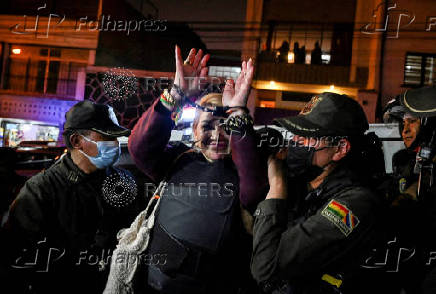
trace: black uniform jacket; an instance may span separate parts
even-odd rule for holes
[[[123,227],[128,227],[141,208],[138,199],[130,205],[123,208],[114,208],[103,200],[102,187],[104,181],[114,170],[110,168],[106,170],[98,170],[90,174],[85,174],[73,162],[68,152],[51,167],[28,180],[11,206],[8,220],[2,232],[1,257],[0,271],[5,272],[10,279],[11,293],[20,293],[20,288],[31,288],[34,293],[50,293],[54,292],[63,293],[76,292],[85,289],[87,293],[101,292],[105,284],[107,269],[110,262],[111,250],[116,246],[116,233]],[[13,282],[16,277],[20,282]]]
[[[371,245],[375,234],[380,206],[380,201],[371,191],[360,185],[353,177],[351,171],[344,167],[337,167],[324,181],[318,188],[305,195],[295,195],[291,189],[288,194],[289,200],[275,199],[268,199],[260,203],[255,214],[254,233],[254,247],[251,266],[253,276],[266,289],[274,288],[274,281],[285,280],[296,289],[304,289],[309,287],[318,288],[324,274],[328,274],[336,278],[338,274],[348,274],[351,268],[358,264],[362,255],[366,252]],[[291,210],[287,210],[287,201],[292,201],[298,198],[302,199],[299,205]],[[320,293],[317,291],[310,291],[306,290],[291,292],[294,293]]]

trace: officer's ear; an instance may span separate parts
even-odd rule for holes
[[[74,148],[72,149],[78,149],[83,150],[83,143],[84,139],[83,138],[80,134],[76,133],[75,133],[71,135],[70,135],[69,139],[72,147]]]
[[[338,142],[336,151],[333,156],[332,160],[334,161],[338,161],[344,158],[349,152],[351,148],[351,144],[347,138],[341,138]]]

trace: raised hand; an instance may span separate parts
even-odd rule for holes
[[[242,61],[241,72],[236,81],[236,85],[232,79],[227,80],[223,93],[223,102],[224,106],[237,107],[235,106],[246,107],[247,102],[251,87],[251,83],[253,78],[254,72],[254,66],[251,57],[248,62]]]
[[[201,49],[197,52],[194,48],[190,50],[189,54],[186,60],[184,62],[182,59],[180,47],[179,48],[176,44],[175,51],[176,68],[174,84],[180,87],[181,90],[188,96],[192,95],[196,93],[200,90],[199,84],[201,79],[205,79],[207,77],[208,69],[206,66],[210,57],[209,53],[203,56],[203,52]],[[171,94],[176,97],[179,96],[172,90]]]

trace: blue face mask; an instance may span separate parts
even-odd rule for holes
[[[82,136],[84,139],[97,145],[98,152],[98,156],[90,156],[85,153],[81,150],[79,150],[82,154],[88,158],[90,162],[94,165],[99,169],[104,169],[115,164],[119,160],[121,152],[120,146],[118,141],[98,141],[96,142],[84,136]]]

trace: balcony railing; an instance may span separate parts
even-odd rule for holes
[[[269,62],[259,62],[257,72],[257,80],[264,80],[268,81],[272,80],[279,82],[301,84],[307,84],[330,85],[365,87],[368,77],[368,68],[357,67],[357,69],[355,82],[350,82],[350,67],[346,66],[319,65],[299,64],[275,63]]]

